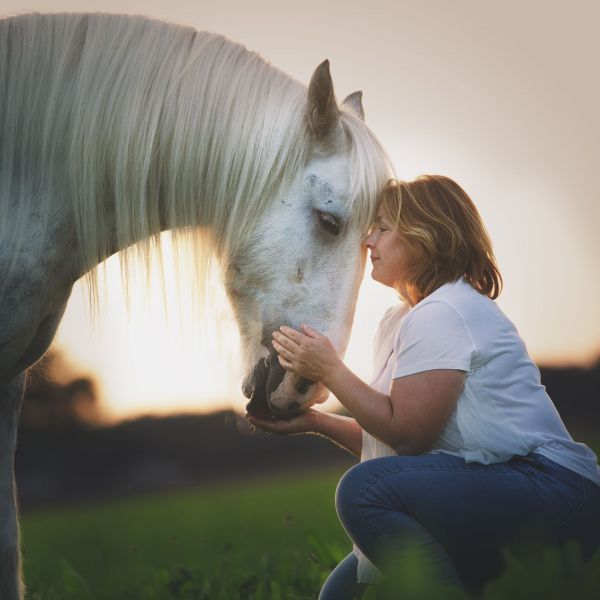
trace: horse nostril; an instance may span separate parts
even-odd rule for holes
[[[290,404],[289,408],[291,411],[295,411],[299,410],[301,406],[299,402],[295,401]]]
[[[296,392],[300,393],[298,394],[303,394],[307,392],[309,388],[313,383],[313,382],[305,378],[301,378],[297,383],[294,388]]]

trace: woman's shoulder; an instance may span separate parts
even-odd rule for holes
[[[463,335],[465,339],[470,339],[473,346],[487,357],[502,352],[514,351],[522,354],[525,345],[514,324],[504,313],[495,300],[473,288],[467,280],[461,280],[439,288],[416,305],[412,309],[401,324],[399,335],[404,337],[443,336],[457,338]]]
[[[462,279],[441,286],[414,306],[409,312],[401,324],[399,335],[407,335],[409,331],[414,335],[420,335],[429,334],[438,336],[454,334],[458,331],[467,332],[470,337],[474,339],[482,328],[489,332],[491,327],[497,329],[503,317],[495,302],[472,287],[468,281]]]
[[[459,316],[466,322],[471,321],[474,315],[487,315],[491,317],[500,312],[494,300],[476,290],[466,279],[462,278],[452,282],[448,283],[439,287],[412,308],[409,315],[411,319],[431,319],[436,317]]]

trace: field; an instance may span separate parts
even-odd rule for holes
[[[281,478],[225,485],[158,496],[130,499],[99,505],[38,511],[24,515],[22,528],[26,578],[30,600],[136,600],[199,599],[206,600],[269,599],[277,600],[314,599],[332,567],[351,550],[351,545],[336,517],[333,501],[335,487],[341,471],[297,475]],[[508,574],[486,588],[485,600],[503,600],[509,597],[535,599],[569,598],[594,599],[600,597],[600,551],[588,565],[582,565],[576,548],[569,547],[562,552],[548,550],[544,555],[512,557]],[[401,598],[440,598],[416,565],[412,572],[402,574],[406,591]],[[374,589],[363,596],[372,600],[378,597]]]
[[[237,598],[314,598],[331,565],[351,551],[351,546],[335,514],[333,498],[336,483],[341,473],[330,473],[234,485],[224,485],[196,491],[133,499],[95,506],[38,512],[24,516],[22,525],[26,580],[32,597],[41,600],[66,600],[72,598],[115,599],[211,598],[233,600]]]

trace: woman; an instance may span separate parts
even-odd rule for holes
[[[458,585],[477,595],[487,581],[502,571],[502,548],[511,543],[530,541],[561,544],[575,538],[588,559],[600,544],[600,471],[595,454],[586,446],[572,440],[540,381],[540,376],[513,324],[494,303],[503,285],[488,236],[474,203],[460,186],[445,176],[422,176],[411,182],[391,182],[382,195],[375,225],[364,242],[371,254],[374,280],[396,289],[405,302],[386,311],[375,337],[374,377],[368,386],[343,364],[327,337],[304,325],[299,332],[286,326],[273,333],[273,344],[283,368],[326,386],[355,418],[348,418],[312,410],[292,420],[269,422],[247,416],[258,428],[277,433],[315,432],[325,435],[362,459],[342,477],[336,492],[336,507],[342,524],[354,543],[354,550],[332,572],[321,591],[320,600],[357,598],[366,584],[377,582],[417,554],[443,583]]]

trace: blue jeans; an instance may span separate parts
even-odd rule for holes
[[[572,539],[579,543],[586,561],[600,546],[600,488],[591,481],[537,453],[532,453],[526,457],[514,457],[507,462],[488,465],[466,462],[461,458],[446,454],[383,457],[359,463],[344,474],[336,490],[336,510],[345,530],[364,555],[386,575],[386,567],[403,564],[409,557],[407,552],[426,561],[431,573],[436,573],[441,583],[457,585],[470,593],[480,594],[486,582],[500,574],[503,568],[502,549],[514,544],[562,545]],[[320,600],[349,600],[366,586],[357,583],[355,556],[350,554],[333,571],[321,589]]]

